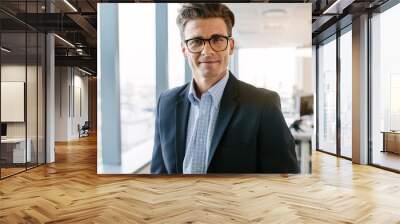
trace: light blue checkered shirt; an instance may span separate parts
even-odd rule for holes
[[[190,86],[188,97],[191,104],[188,125],[186,143],[186,151],[183,166],[183,174],[203,173],[207,172],[209,152],[219,109],[220,102],[226,85],[229,78],[229,69],[225,76],[206,92],[202,94],[201,99],[198,98],[195,92],[193,79]],[[195,129],[198,125],[202,125],[198,129],[203,130],[202,128],[205,124],[206,131],[200,133],[207,135],[205,136],[194,134]],[[199,119],[200,113],[209,114],[209,117]],[[190,143],[196,139],[197,144]],[[200,144],[205,141],[205,144]]]

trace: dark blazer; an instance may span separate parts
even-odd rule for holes
[[[275,92],[269,90],[258,88],[238,80],[230,73],[220,104],[220,107],[210,148],[207,173],[298,173],[299,170],[296,157],[294,140],[287,126],[281,111],[279,95]],[[186,136],[190,107],[190,103],[188,99],[189,84],[169,90],[160,95],[157,106],[154,146],[151,165],[151,174],[181,174],[185,154]]]

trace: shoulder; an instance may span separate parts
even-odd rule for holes
[[[263,88],[259,88],[245,82],[238,80],[238,89],[241,100],[254,102],[255,103],[263,105],[271,105],[278,106],[280,109],[280,97],[278,93],[274,91],[267,89]]]
[[[165,103],[169,103],[176,102],[181,96],[186,94],[189,83],[187,83],[181,86],[166,90],[163,92],[161,94],[159,98],[160,102]]]

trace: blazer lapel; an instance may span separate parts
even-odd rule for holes
[[[180,99],[177,101],[175,109],[176,131],[175,145],[176,159],[176,165],[177,173],[183,173],[183,162],[185,153],[186,145],[186,135],[189,115],[190,107],[190,103],[188,99],[187,98],[188,91],[188,87],[184,89],[180,95]]]
[[[237,91],[237,79],[230,72],[230,76],[221,99],[220,106],[217,119],[216,121],[214,133],[210,147],[210,150],[208,158],[208,166],[209,166],[214,154],[221,139],[234,113],[238,103],[237,104],[236,98],[238,94]]]

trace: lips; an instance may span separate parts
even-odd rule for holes
[[[215,63],[219,63],[219,61],[213,61],[209,60],[211,61],[200,61],[200,63],[208,64]]]

